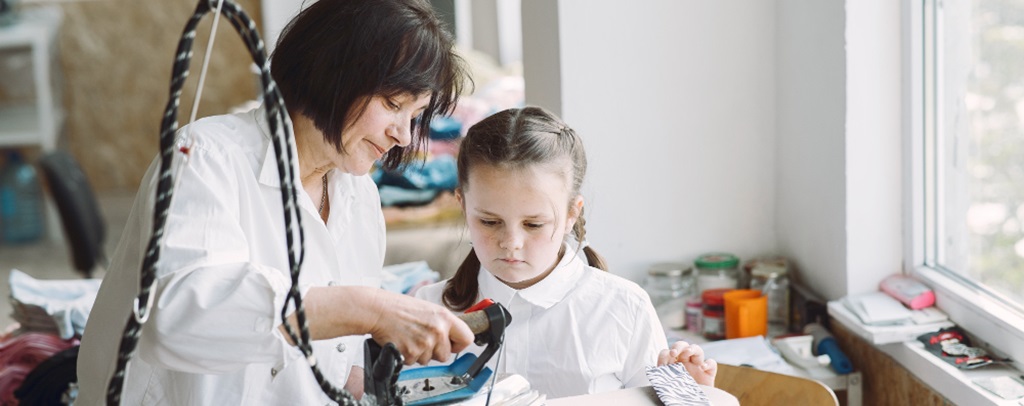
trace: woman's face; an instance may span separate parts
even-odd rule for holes
[[[395,146],[405,147],[411,143],[411,127],[413,119],[420,116],[430,101],[429,92],[419,95],[403,94],[389,98],[382,96],[372,96],[363,113],[342,132],[342,153],[335,157],[335,166],[345,172],[357,175],[363,175],[369,172],[375,162]]]
[[[575,216],[567,216],[569,199],[566,178],[555,172],[532,168],[509,170],[485,164],[476,164],[468,174],[467,185],[458,195],[464,210],[474,250],[482,265],[496,277],[513,288],[520,289],[531,286],[548,275],[557,263],[564,236],[570,231],[575,221]],[[582,206],[582,198],[577,197],[578,205]]]

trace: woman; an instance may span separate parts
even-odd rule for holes
[[[332,383],[359,394],[362,388],[363,333],[381,343],[394,342],[408,363],[444,360],[473,341],[469,328],[442,307],[378,289],[385,245],[383,218],[376,187],[367,174],[376,159],[391,169],[409,160],[422,145],[432,116],[452,109],[466,77],[451,40],[428,5],[419,0],[320,0],[299,14],[286,29],[271,60],[272,73],[282,93],[293,124],[298,172],[303,191],[297,198],[306,239],[300,284],[318,366]],[[124,404],[330,404],[310,372],[308,364],[285,334],[281,314],[290,281],[276,161],[262,107],[246,113],[205,118],[179,131],[179,140],[190,159],[176,155],[174,173],[180,173],[169,212],[157,274],[156,299],[128,369],[122,400]],[[150,237],[157,164],[148,171],[86,327],[79,362],[79,404],[96,404],[103,401],[114,366],[120,337],[136,295],[145,241]]]

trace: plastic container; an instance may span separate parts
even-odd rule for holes
[[[727,288],[704,290],[701,296],[702,300],[702,335],[709,340],[719,340],[725,338],[725,328],[724,293],[734,289]]]
[[[787,332],[789,316],[789,282],[787,269],[776,264],[764,263],[755,266],[751,271],[750,290],[760,290],[767,298],[768,332],[768,336],[773,337]]]
[[[25,162],[21,154],[17,151],[10,151],[7,155],[6,163],[0,171],[0,237],[4,243],[15,244],[34,242],[42,237],[44,230],[42,192],[36,169],[31,165]]]
[[[726,253],[710,253],[702,255],[695,260],[696,275],[698,291],[703,292],[707,290],[720,288],[735,289],[739,287],[739,272],[738,268],[739,262],[739,258],[732,254]]]

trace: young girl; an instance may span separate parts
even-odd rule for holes
[[[669,350],[664,332],[648,296],[637,284],[607,272],[604,259],[588,246],[585,239],[584,200],[579,191],[588,165],[581,139],[555,115],[539,107],[503,110],[474,125],[461,143],[457,162],[459,186],[455,193],[464,211],[473,248],[452,279],[421,288],[416,296],[445,306],[454,311],[463,311],[485,297],[503,304],[512,315],[497,371],[523,375],[535,389],[551,398],[594,393],[647,385],[645,366],[681,362],[700,385],[712,386],[718,365],[712,360],[705,361],[700,347],[677,343]],[[500,357],[496,355],[489,364],[493,370]]]

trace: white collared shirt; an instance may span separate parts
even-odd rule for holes
[[[556,267],[547,277],[530,287],[520,290],[511,289],[483,268],[478,274],[480,293],[478,299],[489,298],[504,305],[511,313],[512,321],[507,330],[498,372],[523,375],[535,390],[552,398],[604,392],[624,388],[648,385],[644,367],[656,365],[658,353],[668,346],[662,327],[648,296],[637,284],[599,269],[588,266],[572,246],[566,243],[566,252]],[[418,289],[416,297],[440,304],[446,280]],[[487,365],[494,371],[498,357],[497,353]],[[479,354],[483,347],[472,346],[469,351]]]
[[[249,112],[208,118],[193,123],[190,156],[174,191],[157,269],[157,297],[128,370],[121,404],[142,405],[250,405],[285,404],[318,405],[329,403],[298,349],[287,344],[277,327],[282,323],[281,311],[290,283],[277,163],[261,108]],[[325,225],[318,215],[318,204],[301,191],[297,193],[305,239],[305,256],[299,279],[302,295],[311,287],[334,284],[380,286],[385,244],[384,223],[376,186],[368,176],[353,176],[332,170],[329,174],[330,218]],[[123,330],[138,289],[139,272],[151,231],[153,199],[159,163],[153,163],[147,173],[88,320],[78,361],[79,405],[104,403]],[[323,373],[338,387],[345,384],[352,365],[362,366],[363,335],[313,342],[314,354]],[[175,167],[181,166],[181,153],[175,152]]]

